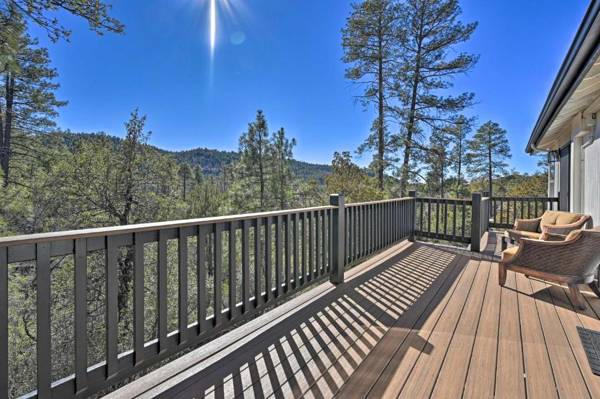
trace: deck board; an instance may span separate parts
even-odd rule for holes
[[[183,369],[169,380],[136,390],[134,381],[120,397],[118,390],[109,397],[214,398],[332,398],[398,397],[473,398],[509,397],[513,398],[600,397],[600,377],[592,374],[577,334],[577,325],[600,331],[600,300],[590,293],[584,294],[590,306],[585,312],[574,309],[564,288],[509,272],[505,288],[498,285],[498,266],[494,257],[429,244],[407,243],[372,263],[347,272],[347,282],[333,289],[321,290],[322,294],[312,300],[308,294],[305,301],[257,334],[231,342],[237,349],[222,354],[212,362],[210,357]]]

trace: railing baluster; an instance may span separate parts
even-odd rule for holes
[[[88,388],[87,375],[87,365],[88,361],[87,350],[87,238],[80,238],[75,240],[75,255],[74,259],[75,275],[74,287],[75,307],[74,333],[75,343],[75,389],[76,393],[80,394]]]
[[[159,320],[158,327],[158,336],[159,352],[164,352],[167,348],[167,299],[167,241],[164,230],[159,230],[158,257],[158,316]]]
[[[308,224],[307,226],[309,214],[307,211],[302,214],[302,238],[301,242],[302,256],[302,284],[305,285],[308,280],[308,261],[307,257],[308,251],[307,244]]]
[[[178,298],[178,318],[179,340],[180,345],[187,341],[187,337],[188,315],[187,311],[188,305],[188,244],[187,237],[183,228],[179,228],[178,241]]]
[[[294,282],[293,286],[295,290],[300,287],[299,274],[299,230],[300,214],[295,212],[293,219],[293,259],[294,257],[293,268],[294,272],[293,274],[294,278]]]
[[[453,206],[453,228],[452,232],[453,240],[456,240],[456,230],[457,214],[456,212],[457,208],[456,203],[457,205],[456,200],[453,200],[452,204]]]
[[[207,226],[202,225],[198,227],[197,250],[197,263],[196,267],[197,271],[197,307],[198,329],[199,334],[207,330],[208,328],[206,321],[207,311],[206,268],[206,250]]]
[[[270,301],[273,296],[272,283],[272,228],[273,220],[270,216],[266,218],[265,231],[265,280],[266,302]]]
[[[262,246],[261,233],[262,218],[257,218],[254,223],[255,247],[254,251],[255,253],[254,259],[255,275],[255,305],[256,307],[260,306],[263,302],[262,294],[263,264],[263,258],[262,254],[264,247]]]
[[[242,229],[242,302],[243,306],[242,309],[243,313],[247,313],[250,309],[249,303],[250,293],[250,258],[249,254],[250,250],[249,243],[249,230],[250,220],[245,220],[241,223],[243,224]]]
[[[228,256],[229,278],[229,320],[233,319],[237,313],[237,263],[236,254],[237,250],[236,245],[236,236],[237,222],[232,221],[229,225]]]
[[[446,200],[444,200],[444,206],[443,204],[444,213],[444,217],[443,221],[444,225],[444,229],[443,233],[445,237],[446,236],[448,231],[447,229],[448,215],[448,204]]]
[[[462,203],[462,220],[461,237],[463,242],[466,236],[466,204],[463,200]]]
[[[427,219],[428,219],[427,224],[427,233],[431,233],[431,199],[428,199],[427,204],[428,204],[428,208],[427,213],[428,214]]]
[[[309,256],[308,260],[309,262],[309,280],[312,281],[314,276],[313,275],[315,267],[315,256],[314,252],[315,248],[314,242],[315,238],[315,234],[314,230],[315,226],[315,222],[314,221],[315,215],[312,210],[309,214],[309,242],[308,246]]]
[[[321,265],[321,239],[322,241],[321,234],[321,215],[318,210],[315,214],[315,227],[316,231],[315,234],[316,238],[315,245],[315,257],[316,275],[320,277],[322,272]],[[343,238],[344,231],[340,232]]]
[[[8,256],[6,247],[0,247],[0,397],[8,397],[8,359],[9,355],[8,338],[8,328],[9,330],[8,318]]]
[[[145,272],[144,257],[144,246],[139,233],[134,233],[134,288],[134,310],[133,314],[134,318],[134,342],[135,364],[138,365],[145,359],[144,346],[145,341],[144,332],[144,276]]]
[[[36,339],[37,343],[36,347],[37,351],[37,372],[38,398],[43,399],[51,397],[51,322],[51,292],[50,243],[38,243],[36,248],[37,270],[37,318]]]
[[[118,264],[117,253],[118,249],[115,236],[108,236],[106,242],[106,304],[106,330],[107,334],[106,341],[107,348],[106,351],[107,373],[107,379],[114,377],[118,372],[118,318],[119,314],[118,301]]]
[[[222,240],[223,224],[217,222],[214,226],[214,246],[213,250],[214,262],[213,261],[214,269],[213,273],[214,283],[214,298],[213,302],[214,312],[214,326],[220,325],[222,318],[222,259],[223,255],[222,250]]]
[[[293,221],[292,220],[292,215],[288,214],[285,217],[285,232],[284,236],[285,244],[284,242],[285,250],[285,288],[284,292],[291,292],[291,282],[292,274],[291,270],[292,266],[291,262],[292,246],[292,237],[291,230]]]
[[[282,236],[282,216],[278,215],[276,219],[276,255],[275,270],[276,290],[276,294],[279,298],[282,294],[282,280],[281,271],[283,263],[283,254],[282,247],[283,243]]]
[[[322,264],[321,275],[325,274],[327,270],[328,261],[327,257],[329,253],[328,249],[330,240],[329,241],[330,236],[330,232],[326,227],[328,222],[327,211],[323,209],[322,222],[322,231],[323,229],[322,238],[323,238],[322,243]]]

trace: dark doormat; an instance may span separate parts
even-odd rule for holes
[[[589,362],[592,372],[597,375],[600,375],[600,332],[595,331],[584,328],[577,326],[577,328],[581,341]]]

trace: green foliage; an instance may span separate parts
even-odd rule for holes
[[[69,39],[71,31],[59,22],[56,14],[62,12],[66,12],[87,21],[90,29],[98,34],[103,34],[107,32],[112,32],[119,33],[123,32],[124,26],[116,19],[110,16],[109,13],[111,6],[105,2],[97,0],[0,0],[0,11],[4,12],[9,10],[13,11],[26,18],[34,24],[38,26],[46,32],[51,40],[56,41],[60,39]]]
[[[388,126],[387,121],[390,112],[388,104],[393,94],[394,80],[397,69],[399,29],[398,6],[397,2],[392,0],[366,0],[352,4],[351,13],[342,32],[342,44],[344,51],[343,61],[348,65],[346,69],[346,78],[363,87],[363,93],[358,98],[364,107],[374,106],[377,113],[370,133],[363,145],[359,148],[359,152],[370,151],[376,151],[371,166],[376,171],[380,190],[384,188],[384,173],[390,166],[391,162],[389,154],[395,147]]]
[[[28,148],[21,142],[17,143],[12,138],[19,132],[25,132],[29,133],[44,132],[55,125],[53,120],[57,114],[57,108],[66,104],[56,99],[54,92],[59,86],[54,81],[57,76],[56,70],[50,67],[50,61],[47,49],[37,47],[37,41],[33,39],[27,34],[25,24],[13,5],[5,11],[0,10],[0,38],[2,42],[0,49],[0,78],[4,84],[0,85],[0,161],[3,177],[3,187],[7,186],[10,180],[10,168],[11,158],[28,155]]]
[[[493,196],[493,179],[499,177],[506,173],[508,165],[505,161],[511,157],[510,148],[506,130],[502,129],[498,123],[492,121],[488,121],[479,128],[472,139],[468,143],[469,152],[467,156],[467,168],[470,174],[476,179],[487,179],[488,185],[488,192]]]
[[[332,193],[343,194],[347,203],[354,202],[361,202],[377,200],[385,198],[385,193],[378,188],[377,180],[370,176],[362,169],[352,162],[352,158],[349,152],[343,152],[341,153],[335,152],[332,162],[332,167],[333,171],[331,175],[327,176],[326,181],[327,192]]]
[[[454,115],[472,104],[475,94],[466,92],[456,95],[444,95],[444,90],[452,89],[452,79],[455,75],[468,72],[477,62],[478,56],[456,51],[456,47],[469,39],[477,27],[477,23],[463,24],[459,19],[461,11],[457,0],[408,0],[402,3],[400,13],[401,47],[396,85],[396,95],[398,99],[396,114],[401,126],[399,141],[403,147],[403,161],[400,167],[401,191],[404,191],[410,179],[410,161],[414,147],[422,145],[424,128],[435,128],[451,120]]]

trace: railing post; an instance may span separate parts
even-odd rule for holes
[[[339,284],[344,282],[344,272],[345,250],[344,246],[345,236],[345,207],[344,196],[341,194],[330,194],[330,205],[337,207],[332,211],[331,252],[331,258],[330,281],[334,284]]]
[[[480,252],[480,243],[482,235],[481,228],[481,200],[482,196],[481,193],[472,193],[472,208],[471,231],[471,252]]]
[[[416,191],[411,189],[408,193],[408,197],[412,198],[410,207],[410,211],[409,216],[410,214],[409,224],[410,228],[409,229],[409,236],[408,240],[412,242],[416,241],[415,240],[416,218]]]

